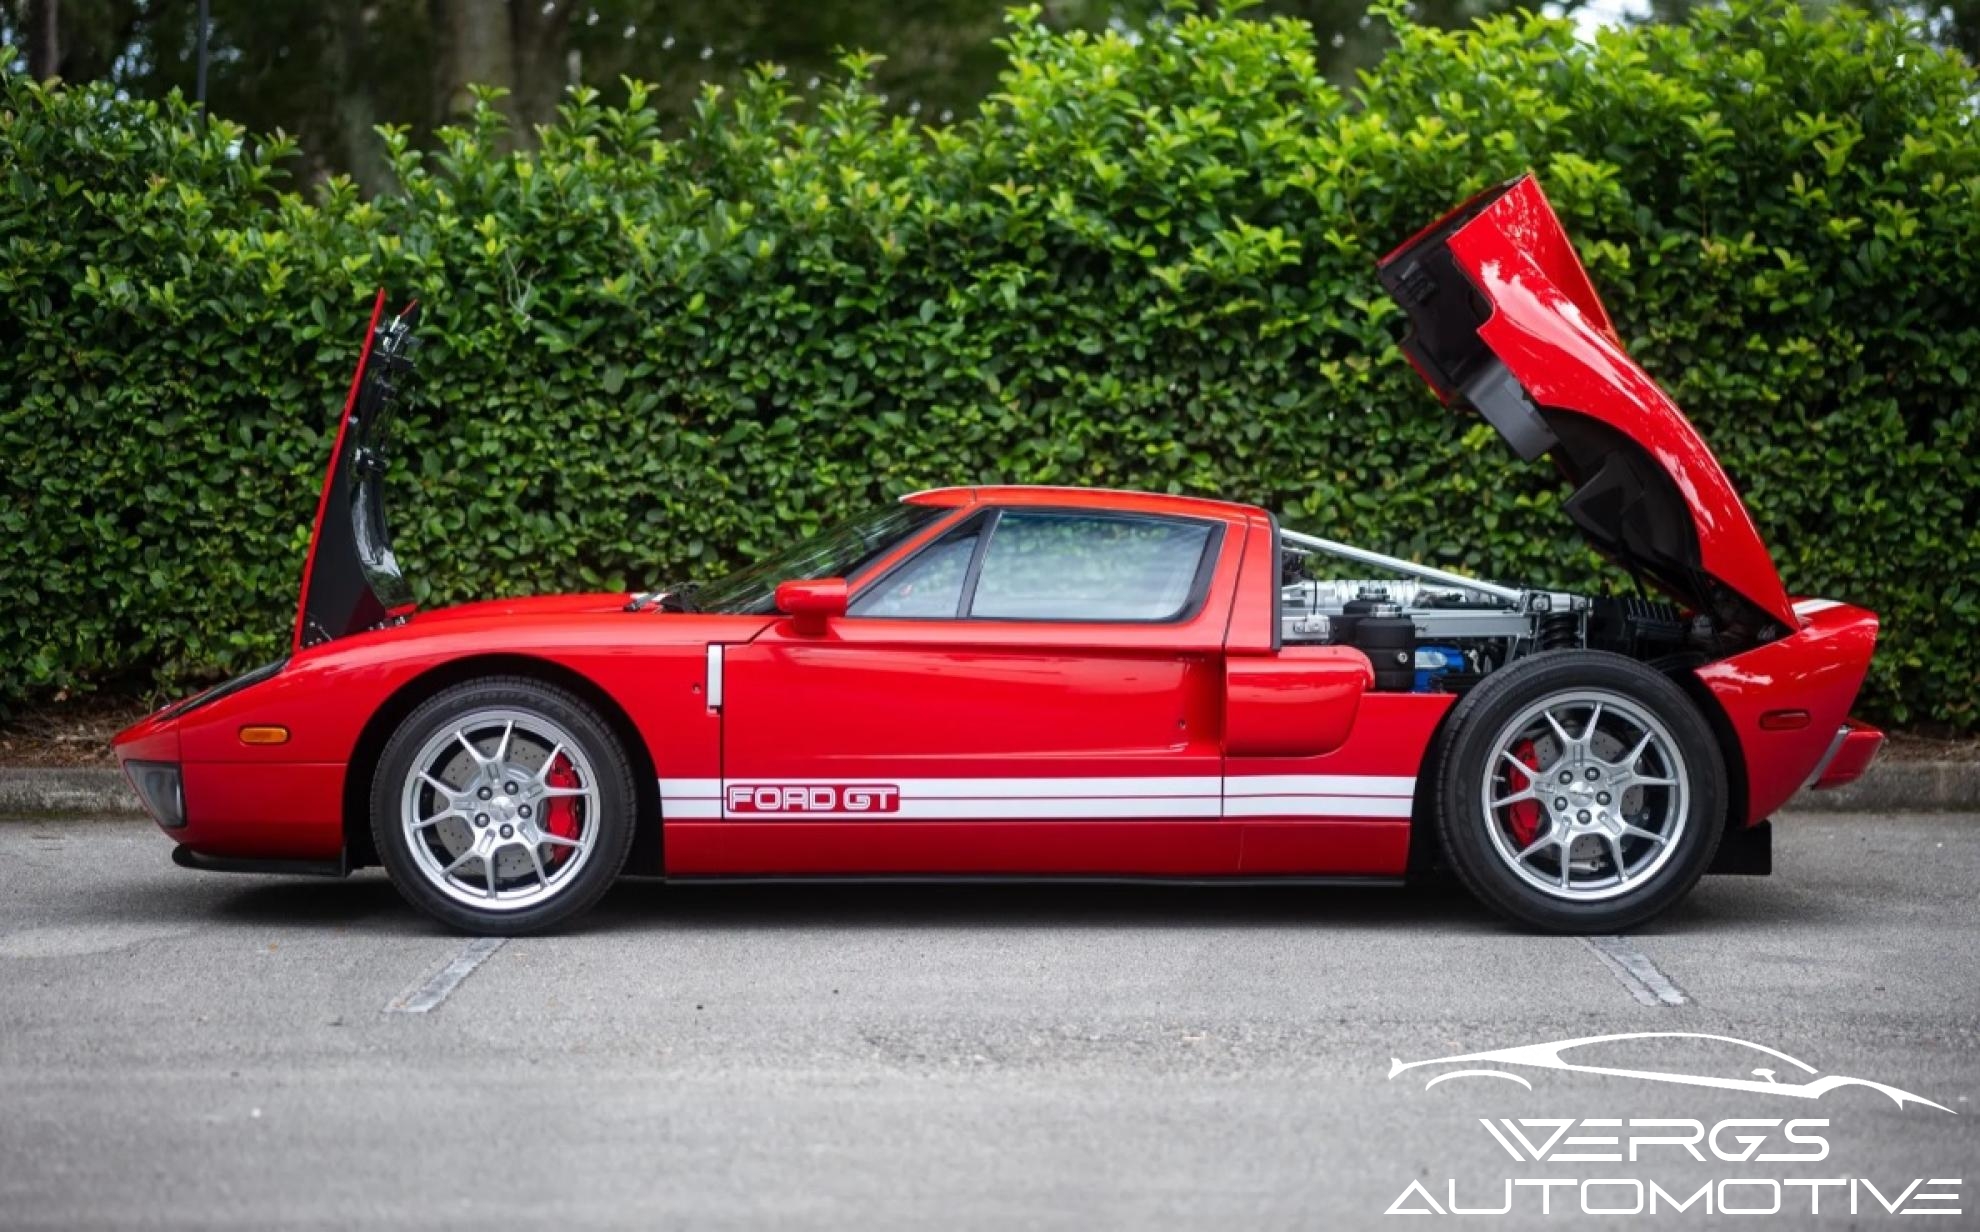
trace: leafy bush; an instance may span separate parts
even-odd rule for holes
[[[491,109],[425,154],[387,132],[400,191],[367,202],[335,180],[308,199],[283,187],[288,145],[196,123],[185,106],[0,81],[0,293],[10,318],[0,364],[0,700],[98,685],[171,686],[271,657],[285,638],[321,471],[373,286],[426,301],[421,386],[396,432],[395,537],[423,601],[706,575],[847,512],[919,486],[971,480],[1100,484],[1231,495],[1279,509],[1291,524],[1491,575],[1584,587],[1617,580],[1568,531],[1549,475],[1515,463],[1481,423],[1443,414],[1394,350],[1401,321],[1372,278],[1375,257],[1467,193],[1531,167],[1544,178],[1632,349],[1698,421],[1745,493],[1793,591],[1861,600],[1883,612],[1886,632],[1865,706],[1889,719],[1973,728],[1980,624],[1975,375],[1980,373],[1980,168],[1972,72],[1898,24],[1766,4],[1576,41],[1570,24],[1521,15],[1455,34],[1397,24],[1398,47],[1349,95],[1322,79],[1303,23],[1179,14],[1140,37],[1051,33],[1033,12],[1013,19],[1002,90],[960,123],[928,128],[885,114],[861,57],[813,100],[767,69],[730,97],[709,93],[686,132],[663,138],[636,83],[620,107],[578,90],[533,154],[510,152]]]

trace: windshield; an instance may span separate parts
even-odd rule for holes
[[[768,558],[697,589],[693,596],[694,607],[700,611],[735,614],[768,614],[775,611],[775,587],[785,580],[839,577],[851,579],[901,541],[947,512],[944,508],[919,505],[897,505],[833,526]]]

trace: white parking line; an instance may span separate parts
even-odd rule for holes
[[[1653,1006],[1679,1006],[1693,1003],[1687,994],[1665,975],[1650,958],[1635,947],[1628,939],[1617,936],[1583,936],[1582,940],[1641,1005]]]
[[[469,941],[455,957],[436,973],[410,987],[384,1007],[383,1013],[424,1014],[437,1008],[467,977],[506,943],[508,938],[484,937]]]

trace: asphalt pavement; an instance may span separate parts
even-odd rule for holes
[[[1773,878],[1711,878],[1667,920],[1624,939],[1546,938],[1508,930],[1448,886],[1378,889],[1082,887],[724,887],[625,882],[574,932],[495,944],[447,935],[405,906],[375,870],[341,882],[196,873],[169,864],[167,841],[145,822],[0,822],[0,1227],[688,1226],[1349,1228],[1385,1224],[1384,1211],[1512,1207],[1491,1226],[1572,1226],[1588,1211],[1644,1209],[1647,1226],[1704,1226],[1703,1207],[1781,1211],[1738,1223],[1875,1227],[1898,1218],[1886,1209],[1959,1211],[1929,1228],[1980,1223],[1980,814],[1820,815],[1781,820]],[[1707,1086],[1480,1060],[1400,1071],[1403,1062],[1627,1032],[1661,1034],[1553,1054],[1583,1065],[1704,1079]],[[1822,1074],[1873,1080],[1943,1106],[1945,1111],[1849,1084],[1808,1098]]]

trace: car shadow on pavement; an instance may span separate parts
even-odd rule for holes
[[[1346,932],[1416,930],[1448,934],[1521,933],[1479,905],[1455,882],[1441,878],[1400,886],[1225,885],[1046,882],[673,884],[649,877],[619,882],[592,911],[558,931],[562,935],[731,930],[1088,928],[1205,929],[1273,928],[1293,924]],[[353,929],[367,932],[446,931],[406,905],[379,870],[368,870],[341,880],[223,875],[121,888],[102,914],[130,918],[181,920],[203,910],[223,921],[245,925]],[[1672,911],[1632,933],[1651,938],[1786,924],[1829,924],[1851,915],[1846,906],[1818,894],[1736,878],[1710,879]]]
[[[1760,878],[1730,876],[1706,878],[1672,910],[1631,931],[1631,935],[1644,937],[1734,933],[1778,927],[1803,928],[1846,923],[1886,912],[1889,904],[1863,912],[1847,897],[1839,898],[1829,886],[1797,885],[1780,877]]]
[[[611,891],[585,924],[599,930],[850,929],[1147,928],[1151,929],[1260,928],[1297,924],[1350,930],[1419,928],[1469,932],[1497,930],[1501,926],[1454,885],[1434,884],[1402,887],[1049,883],[671,884],[648,880],[627,880]]]
[[[304,929],[380,934],[436,931],[440,928],[409,907],[381,874],[359,874],[345,879],[260,877],[255,875],[213,874],[214,881],[225,877],[226,886],[210,896],[210,914],[215,922],[246,927]],[[185,915],[183,904],[177,914]]]
[[[1511,929],[1470,900],[1458,886],[1440,883],[1394,887],[1239,886],[1088,883],[670,884],[654,878],[621,880],[592,911],[557,932],[562,935],[732,930],[1085,928],[1212,929],[1272,928],[1295,924],[1348,931],[1421,929],[1445,933],[1500,933]],[[231,924],[387,932],[446,931],[406,905],[383,876],[373,869],[342,880],[230,876],[169,884],[118,895],[106,915],[180,920],[200,912]]]

